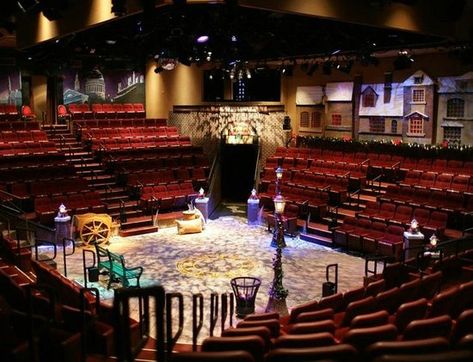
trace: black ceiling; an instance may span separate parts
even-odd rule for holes
[[[33,64],[38,68],[54,72],[66,67],[77,66],[134,67],[145,64],[145,58],[157,55],[175,58],[186,65],[192,62],[205,63],[211,51],[210,62],[224,65],[236,61],[264,61],[268,60],[336,56],[347,55],[362,59],[376,51],[395,49],[442,46],[448,44],[447,40],[440,37],[412,33],[317,18],[278,13],[241,7],[234,2],[224,4],[178,5],[174,4],[158,8],[150,7],[142,13],[125,17],[116,21],[36,46],[19,54],[24,65]],[[197,37],[204,34],[209,36],[209,40],[201,45],[195,41]]]

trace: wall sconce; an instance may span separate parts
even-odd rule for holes
[[[438,240],[435,234],[433,234],[430,238],[430,247],[433,249],[435,249],[437,245],[438,241]]]
[[[205,192],[203,188],[201,187],[199,190],[199,198],[202,199],[205,197]]]
[[[257,199],[258,199],[258,197],[256,189],[253,189],[251,192],[250,199],[254,200]]]
[[[411,233],[417,233],[418,231],[418,227],[419,227],[418,223],[416,219],[413,219],[410,224],[410,229]]]

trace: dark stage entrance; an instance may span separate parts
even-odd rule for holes
[[[258,154],[258,143],[244,144],[229,144],[222,141],[222,175],[221,179],[222,185],[222,199],[237,202],[246,201],[252,190],[255,187],[254,182],[255,170]]]

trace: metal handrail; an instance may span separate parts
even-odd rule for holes
[[[169,357],[172,353],[174,347],[181,335],[183,330],[184,318],[184,312],[183,295],[180,293],[166,293],[166,338],[167,336],[166,349]],[[172,303],[173,299],[177,299],[178,303],[178,328],[177,332],[173,335],[172,327],[173,327],[172,323],[173,321],[172,310],[173,312]]]
[[[91,268],[95,267],[96,263],[96,255],[94,251],[86,249],[83,249],[82,252],[83,271],[84,281],[84,286],[87,288],[88,279],[87,270]],[[93,257],[93,262],[92,266],[86,266],[86,253],[91,253]]]
[[[127,217],[125,207],[125,203],[123,199],[121,199],[119,200],[120,204],[120,208],[119,212],[120,218],[120,223],[122,223],[122,224],[127,222]]]
[[[228,313],[228,298],[226,294],[221,294],[221,333],[222,335],[225,329],[225,324]]]
[[[60,147],[63,148],[64,148],[65,144],[65,139],[64,135],[59,135],[60,137]]]
[[[212,338],[214,331],[214,329],[216,325],[218,318],[218,307],[219,301],[218,294],[213,292],[210,296],[210,323],[209,334]]]
[[[357,204],[357,208],[358,206],[359,208],[360,200],[361,189],[358,189],[353,192],[349,194],[349,199],[352,200],[353,196],[356,195],[357,195],[357,201],[356,199]],[[351,205],[351,202],[350,203]]]
[[[13,198],[17,200],[21,200],[21,198],[14,194],[12,194],[6,191],[2,190],[0,190],[0,194],[6,195],[7,196],[11,198]],[[9,202],[9,200],[5,200],[2,202]],[[17,205],[13,204],[15,207],[19,207]],[[20,208],[19,210],[21,210]]]
[[[233,318],[235,310],[235,300],[234,295],[233,293],[229,293],[230,303],[229,324],[231,328],[232,326],[233,328]]]
[[[372,187],[376,186],[374,184],[377,180],[378,184],[378,188],[377,193],[378,194],[380,193],[381,185],[381,177],[384,175],[382,174],[379,175],[375,177],[375,178],[371,180],[371,185]]]
[[[192,351],[197,351],[197,342],[198,336],[203,326],[204,306],[204,299],[202,293],[192,295],[192,299]],[[200,313],[197,317],[197,310]],[[198,323],[197,321],[198,318]]]
[[[63,250],[63,258],[64,272],[64,276],[68,277],[67,276],[67,260],[66,262],[67,256],[72,256],[75,252],[75,240],[70,238],[63,238],[62,242]],[[69,241],[70,241],[72,245],[72,252],[68,253],[66,253],[66,242]]]
[[[166,356],[164,339],[165,333],[164,323],[165,307],[165,292],[163,286],[153,286],[145,288],[123,288],[115,290],[115,293],[113,306],[116,330],[117,360],[122,361],[131,362],[148,340],[149,335],[144,335],[139,342],[137,348],[132,348],[131,343],[131,333],[129,320],[130,308],[129,300],[132,298],[142,298],[144,301],[145,309],[143,319],[141,315],[139,322],[148,324],[146,331],[150,330],[149,325],[150,321],[149,316],[149,299],[151,296],[155,300],[154,310],[156,329],[156,361],[166,361]]]
[[[50,241],[36,239],[34,244],[35,254],[35,260],[38,261],[46,262],[55,260],[57,256],[57,245],[54,243]],[[42,244],[44,244],[48,245],[53,246],[54,254],[54,256],[52,257],[39,260],[38,257],[38,246]]]
[[[378,264],[379,262],[383,262],[383,271],[388,261],[388,257],[384,256],[375,256],[373,257],[367,257],[365,260],[365,277],[367,277],[370,275],[374,275],[378,274],[377,272],[378,268]],[[373,269],[370,269],[369,264],[371,262],[373,262]]]

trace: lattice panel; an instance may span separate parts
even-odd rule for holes
[[[262,145],[261,154],[262,166],[267,158],[274,154],[277,147],[284,146],[290,136],[290,131],[284,131],[282,126],[285,112],[272,112],[267,114],[263,113],[247,111],[238,111],[238,107],[230,108],[231,112],[200,112],[196,111],[186,112],[171,112],[169,118],[168,124],[174,126],[178,127],[180,133],[186,135],[190,135],[193,145],[202,146],[205,154],[213,156],[217,150],[223,133],[232,125],[244,122],[249,123],[246,128],[255,130],[260,139]]]

